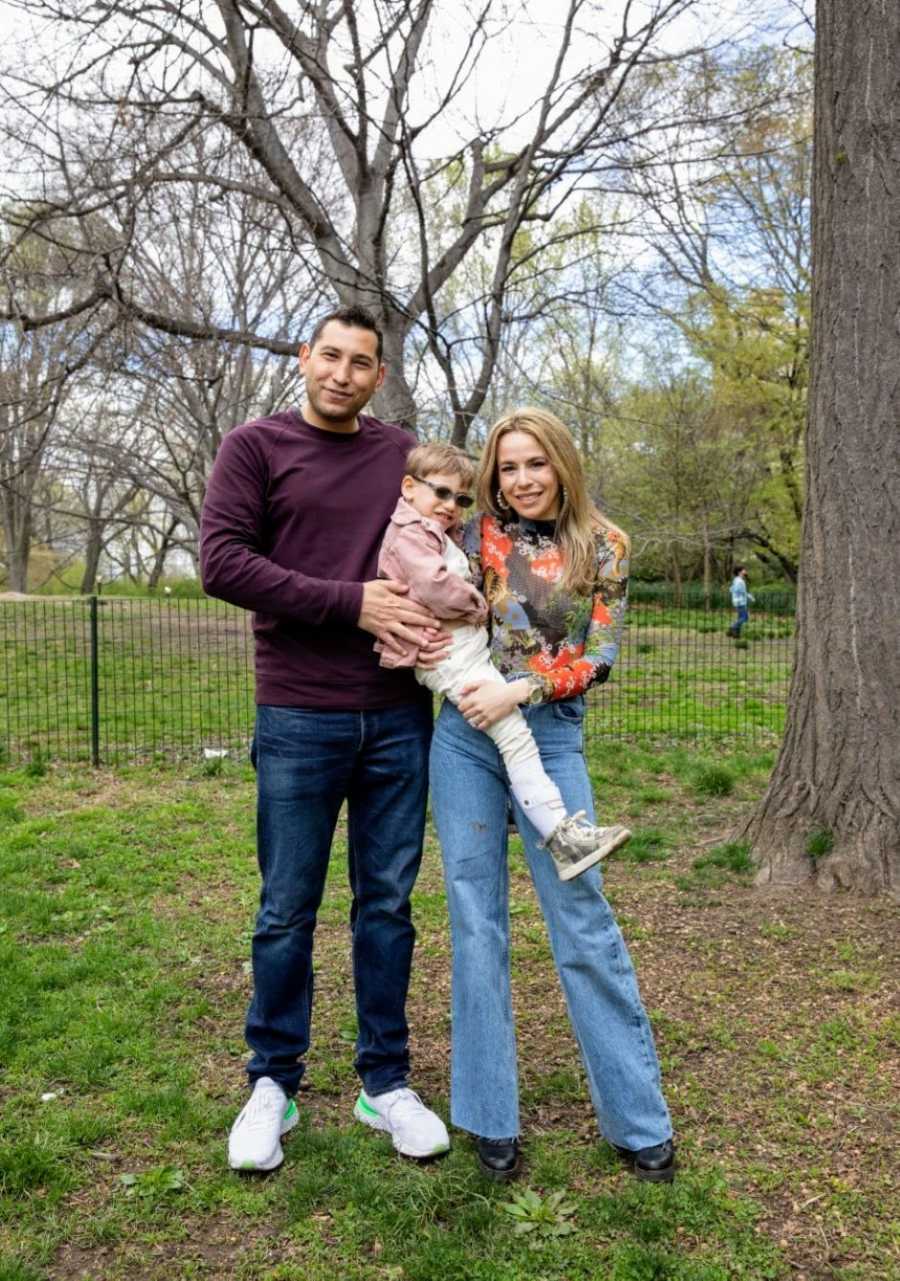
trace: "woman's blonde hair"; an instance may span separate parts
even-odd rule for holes
[[[502,520],[508,515],[498,504],[499,475],[497,461],[498,446],[503,437],[514,432],[525,432],[535,439],[556,472],[561,489],[561,505],[556,519],[557,537],[565,560],[564,587],[574,594],[592,593],[596,576],[597,553],[595,539],[596,533],[613,528],[592,501],[587,491],[583,467],[574,441],[567,427],[552,412],[536,407],[523,407],[504,414],[490,429],[483,452],[477,486],[477,501],[479,508]]]

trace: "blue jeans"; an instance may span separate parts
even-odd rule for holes
[[[732,624],[730,630],[731,634],[739,637],[741,629],[749,620],[749,611],[747,605],[736,606],[736,619]]]
[[[293,1095],[304,1072],[303,1058],[309,1046],[313,988],[313,934],[324,889],[332,839],[341,805],[347,800],[349,880],[353,897],[350,919],[358,1028],[356,1068],[368,1093],[376,1095],[406,1084],[409,1066],[405,1005],[415,936],[409,901],[420,863],[424,830],[431,709],[425,704],[362,712],[326,712],[274,706],[258,706],[252,757],[258,774],[257,841],[262,890],[252,949],[254,993],[247,1017],[246,1040],[254,1053],[247,1068],[251,1082],[268,1075]]]
[[[485,1138],[517,1137],[519,1124],[515,1034],[510,987],[507,840],[508,783],[498,752],[488,736],[471,728],[453,705],[445,701],[436,726],[431,755],[432,806],[443,853],[453,949],[451,1115],[453,1124]],[[624,940],[601,890],[601,876],[596,866],[568,883],[559,881],[549,854],[538,846],[538,834],[514,803],[514,813],[544,918],[601,1132],[611,1143],[634,1150],[658,1144],[671,1137],[671,1122],[662,1094],[653,1037]],[[560,788],[569,813],[582,809],[593,815],[591,791],[582,750],[582,697],[524,710],[547,771]]]

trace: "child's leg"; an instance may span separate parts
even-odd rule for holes
[[[516,709],[484,732],[495,742],[508,774],[512,794],[543,839],[548,838],[567,815],[558,787],[544,771],[537,745],[521,712]],[[416,669],[417,680],[434,692],[444,694],[457,706],[462,691],[466,686],[482,681],[505,683],[490,659],[485,629],[466,627],[455,631],[452,652],[434,669]]]
[[[513,796],[547,845],[560,879],[569,880],[629,839],[630,833],[623,827],[600,828],[588,823],[580,816],[568,817],[558,786],[544,770],[536,742],[522,713],[516,709],[484,732],[495,742],[507,771]],[[432,691],[444,694],[457,706],[464,687],[483,681],[506,684],[490,659],[486,632],[484,628],[465,627],[455,630],[450,654],[434,669],[416,669],[416,678]]]
[[[496,744],[506,767],[513,796],[547,845],[560,879],[567,880],[578,875],[629,839],[630,833],[622,826],[601,828],[587,822],[582,814],[569,818],[559,788],[545,771],[536,742],[521,712],[516,710],[484,731]]]
[[[483,731],[494,741],[503,760],[509,779],[512,794],[544,841],[548,839],[567,815],[559,788],[546,773],[534,738],[521,712],[516,710]]]

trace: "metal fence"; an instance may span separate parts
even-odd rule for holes
[[[0,674],[0,756],[13,764],[39,759],[114,765],[138,760],[176,758],[214,759],[221,753],[243,754],[253,725],[252,637],[249,614],[217,601],[176,598],[53,597],[0,601]],[[636,600],[630,607],[621,657],[608,684],[591,692],[585,731],[589,737],[634,740],[736,741],[748,747],[772,744],[781,732],[793,650],[792,602],[765,602],[737,641],[726,633],[733,613],[724,607],[676,607],[672,599],[656,591],[651,600]]]

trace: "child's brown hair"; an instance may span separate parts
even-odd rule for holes
[[[435,473],[458,476],[461,489],[470,489],[475,482],[476,468],[474,462],[464,451],[450,444],[440,443],[427,443],[413,447],[406,459],[405,474],[417,479],[424,479]]]

